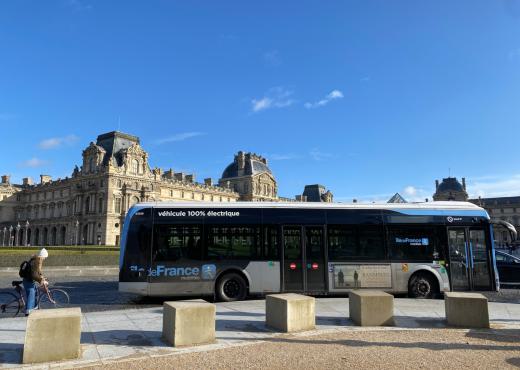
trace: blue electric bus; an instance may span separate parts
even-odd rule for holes
[[[214,295],[218,300],[227,301],[240,300],[249,295],[262,295],[278,292],[297,292],[309,294],[344,294],[353,289],[378,289],[393,293],[407,293],[412,297],[430,298],[447,291],[488,291],[500,289],[494,255],[492,223],[485,210],[471,203],[459,202],[433,202],[410,204],[365,204],[272,203],[237,202],[231,203],[186,202],[139,203],[130,208],[125,220],[121,242],[119,290],[149,296],[197,296]]]

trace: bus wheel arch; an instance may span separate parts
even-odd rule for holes
[[[423,269],[416,271],[410,276],[408,282],[408,295],[413,298],[435,298],[440,292],[440,287],[438,277],[432,272],[428,270]]]
[[[249,279],[244,272],[236,269],[227,269],[220,273],[216,279],[215,288],[215,296],[218,301],[225,301],[227,302],[243,300],[249,295]]]

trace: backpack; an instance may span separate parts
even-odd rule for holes
[[[28,280],[32,280],[32,272],[31,265],[29,261],[24,261],[20,266],[19,275],[20,277]]]

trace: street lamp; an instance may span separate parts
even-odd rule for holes
[[[28,220],[27,220],[25,224],[25,241],[24,243],[26,247],[28,244],[28,233],[30,224]]]
[[[13,227],[14,226],[10,225],[9,230],[9,246],[12,246],[13,239],[12,235]]]
[[[80,221],[76,220],[75,225],[75,243],[77,247],[78,244],[78,234],[79,222]]]
[[[18,245],[19,243],[19,234],[21,227],[20,223],[18,221],[16,228],[15,239],[15,243],[12,245]]]

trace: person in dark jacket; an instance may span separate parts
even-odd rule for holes
[[[43,274],[42,269],[43,261],[48,257],[48,253],[46,249],[42,248],[39,253],[33,256],[29,261],[31,268],[31,279],[25,278],[23,280],[23,284],[26,294],[26,304],[25,315],[27,316],[30,314],[31,310],[35,308],[36,304],[36,290],[37,288],[36,283],[43,285],[47,285],[48,283]]]

